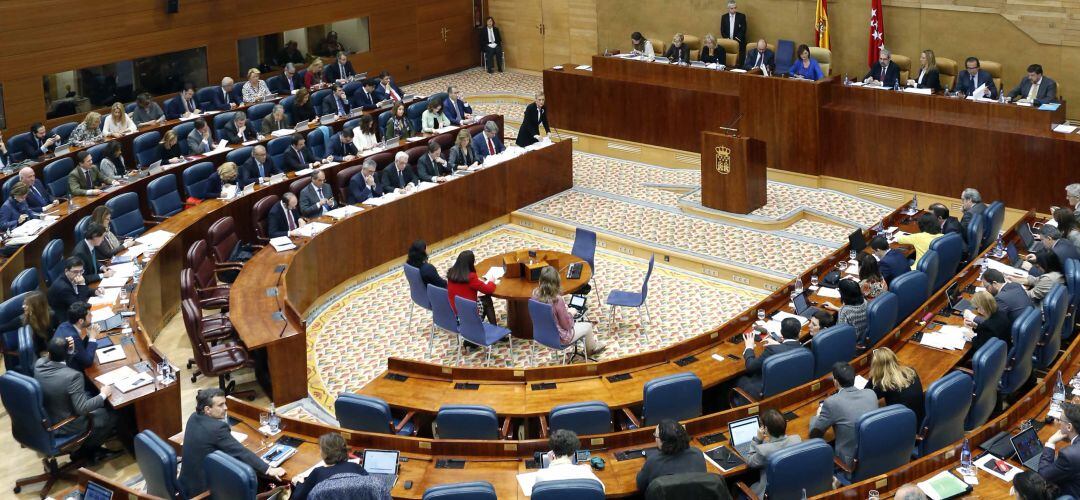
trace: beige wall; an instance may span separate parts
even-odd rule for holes
[[[961,61],[969,55],[1003,63],[1005,86],[1011,89],[1025,73],[1028,63],[1042,63],[1046,74],[1061,84],[1064,98],[1075,103],[1069,109],[1070,118],[1080,118],[1080,46],[1041,44],[1000,14],[972,7],[972,11],[885,5],[886,43],[894,53],[908,55],[917,63],[919,51],[926,48],[933,49],[938,56]],[[630,32],[640,31],[648,37],[669,41],[672,35],[679,31],[700,36],[710,32],[718,35],[720,17],[726,10],[726,0],[661,1],[657,0],[597,0],[598,48],[628,49]],[[739,10],[747,14],[749,39],[765,38],[772,43],[781,37],[798,43],[812,43],[815,2],[803,0],[740,0]],[[834,75],[865,73],[868,35],[869,1],[846,1],[830,2]],[[1066,16],[1064,12],[1050,15]],[[964,7],[946,6],[951,9]]]

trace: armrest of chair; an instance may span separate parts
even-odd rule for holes
[[[507,416],[504,420],[500,430],[500,436],[504,439],[509,440],[512,438],[511,433],[511,418]]]
[[[404,427],[415,415],[415,411],[409,411],[395,427],[394,425],[394,430],[395,434],[399,434]],[[416,429],[414,425],[413,435],[417,434],[416,433]]]
[[[848,474],[850,474],[853,472],[853,468],[849,466],[842,461],[837,457],[834,456],[834,464],[837,469],[839,469]]]
[[[264,244],[250,243],[249,244],[250,246],[256,250],[260,250],[266,246]]]
[[[210,491],[204,491],[204,492],[199,494],[199,495],[192,497],[191,500],[205,500],[209,499],[210,495]]]
[[[622,410],[624,415],[635,427],[640,428],[642,425],[640,420],[629,408],[625,407]]]
[[[168,216],[152,215],[151,216],[155,222],[159,222],[167,220],[169,218]],[[143,222],[147,222],[149,221],[145,221]]]
[[[158,220],[156,216],[151,216],[155,219],[153,220],[148,220],[144,219],[143,222],[144,226],[151,226],[149,227],[155,226],[160,223],[163,219]]]
[[[239,271],[243,267],[243,262],[233,261],[224,262],[215,264],[215,271],[235,270]]]
[[[284,490],[286,486],[276,486],[268,491],[260,493],[255,496],[256,500],[262,500],[273,497]]]
[[[73,451],[81,447],[84,441],[88,439],[93,429],[93,413],[87,413],[86,418],[86,429],[76,438],[65,443],[60,449],[66,452]],[[48,432],[55,432],[65,425],[79,417],[71,416],[53,425],[46,428]],[[43,426],[47,423],[43,420]]]
[[[734,387],[733,390],[736,394],[750,402],[757,402],[758,398],[749,394],[749,393],[742,389],[738,387]]]
[[[741,481],[736,482],[736,487],[743,492],[746,497],[751,500],[758,500],[758,498],[751,489],[751,488]]]
[[[546,438],[548,434],[548,427],[546,419],[546,416],[540,414],[539,418],[540,428],[540,438]]]
[[[218,284],[220,285],[215,285],[207,287],[199,288],[198,287],[197,292],[201,293],[206,291],[223,290],[229,290],[230,286],[227,284]]]
[[[962,372],[972,376],[974,377],[974,373],[973,370],[965,367],[959,366],[953,368]]]
[[[73,415],[66,418],[56,423],[51,426],[47,426],[46,429],[49,432],[55,432],[64,426],[72,422],[79,417]]]

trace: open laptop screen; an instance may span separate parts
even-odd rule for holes
[[[1029,427],[1010,439],[1016,451],[1020,462],[1025,463],[1035,456],[1041,455],[1043,447],[1034,428]]]
[[[399,452],[395,451],[375,450],[365,450],[363,468],[370,474],[388,474],[393,475],[397,473],[397,464]]]
[[[733,446],[738,446],[752,440],[757,434],[760,427],[758,416],[746,418],[735,421],[728,424],[730,434]]]

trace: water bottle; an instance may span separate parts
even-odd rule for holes
[[[845,72],[843,75],[843,81],[842,81],[844,86],[849,86],[851,82],[850,81],[847,73]]]
[[[971,475],[973,472],[971,468],[972,466],[972,458],[969,440],[966,437],[963,442],[960,461],[961,461],[961,466],[960,470],[963,475]]]
[[[800,499],[803,500],[807,500],[808,497],[807,496],[806,490],[804,487],[801,491],[801,495]]]
[[[277,434],[279,430],[280,418],[276,414],[276,408],[273,402],[271,402],[269,408],[269,414],[268,423],[269,429],[271,434]]]
[[[914,212],[918,210],[918,201],[917,194],[912,196],[913,197],[909,205],[909,209]]]
[[[801,278],[797,278],[795,281],[794,290],[794,295],[798,295],[802,294],[804,290],[804,286],[803,282]]]
[[[894,84],[893,89],[895,91],[900,91],[899,80],[897,79],[898,80],[894,80]]]
[[[1057,374],[1057,379],[1055,384],[1052,398],[1053,402],[1059,405],[1065,401],[1066,397],[1066,390],[1062,380],[1061,374],[1060,370]]]

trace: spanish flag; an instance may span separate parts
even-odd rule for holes
[[[815,33],[816,45],[821,48],[830,49],[830,43],[827,8],[827,0],[817,0],[815,22]]]

